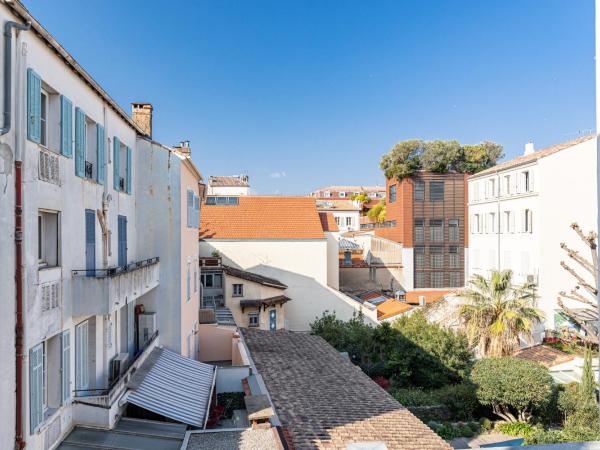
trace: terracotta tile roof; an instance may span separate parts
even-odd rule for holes
[[[223,269],[227,275],[242,279],[249,281],[255,282],[263,285],[277,288],[282,289],[286,289],[288,286],[275,279],[251,272],[232,267],[223,264]]]
[[[339,230],[334,217],[331,212],[319,212],[319,217],[321,221],[322,228],[324,232],[338,232]]]
[[[424,296],[426,304],[432,303],[440,300],[444,298],[444,296],[453,291],[449,290],[417,290],[413,291],[406,292],[405,297],[407,303],[419,305],[419,297]]]
[[[451,449],[449,445],[355,366],[321,338],[304,333],[296,333],[283,330],[273,332],[250,329],[241,329],[242,334],[258,372],[262,377],[283,427],[287,430],[296,450],[315,449],[346,449],[349,443],[364,442],[383,442],[388,450],[432,450]]]
[[[317,209],[320,211],[359,211],[360,207],[350,200],[330,199],[319,199],[316,201]]]
[[[573,146],[587,141],[594,138],[594,135],[588,135],[576,139],[551,146],[545,148],[534,152],[528,155],[523,155],[497,165],[493,167],[477,173],[468,178],[473,178],[494,173],[499,170],[504,170],[524,164],[528,162],[534,161],[553,154]]]
[[[387,319],[406,312],[412,308],[409,304],[392,299],[389,299],[384,302],[377,305],[377,316],[378,320],[382,320]]]
[[[203,205],[201,217],[200,239],[280,239],[284,240],[293,239],[324,239],[324,234],[318,212],[315,205],[315,199],[309,197],[259,196],[239,196],[239,205]]]
[[[519,350],[513,354],[518,358],[534,361],[539,363],[549,368],[550,367],[573,360],[575,356],[546,345],[536,345],[523,349]]]
[[[245,177],[237,175],[233,176],[209,176],[209,186],[214,187],[249,187],[248,179]]]

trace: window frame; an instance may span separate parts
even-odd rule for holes
[[[429,181],[429,201],[433,202],[440,201],[444,201],[445,193],[445,181]],[[441,190],[436,188],[439,188],[441,185]]]
[[[260,327],[260,313],[258,312],[249,312],[248,315],[248,327],[254,328],[259,327]]]
[[[393,203],[396,202],[397,198],[397,186],[396,184],[392,184],[389,186],[388,199],[389,203]]]
[[[48,150],[49,146],[49,134],[48,127],[49,119],[48,115],[50,106],[50,94],[45,88],[41,87],[40,92],[40,145]]]
[[[243,291],[243,283],[233,283],[232,286],[232,297],[242,297],[244,296]]]
[[[418,180],[414,182],[414,190],[413,195],[414,201],[425,201],[425,182],[421,180]]]

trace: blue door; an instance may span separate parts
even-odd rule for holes
[[[119,215],[118,218],[118,265],[121,267],[125,267],[127,264],[127,217]]]
[[[85,237],[86,269],[86,276],[95,276],[95,262],[96,258],[95,253],[95,211],[87,209],[85,211]]]
[[[275,330],[277,329],[276,322],[276,309],[272,309],[271,311],[270,309],[269,316],[270,330]]]

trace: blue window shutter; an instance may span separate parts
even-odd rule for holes
[[[30,67],[27,72],[27,135],[28,139],[36,143],[40,143],[41,129],[41,123],[40,119],[41,109],[41,79]]]
[[[43,419],[43,367],[44,363],[43,344],[39,344],[31,349],[29,353],[29,386],[30,408],[30,428],[32,434],[39,425],[40,425]]]
[[[104,127],[98,124],[97,124],[96,128],[97,132],[97,181],[101,184],[105,184],[105,134]]]
[[[131,195],[132,189],[132,174],[133,170],[132,163],[132,151],[130,147],[127,147],[127,154],[126,187],[126,192]]]
[[[77,107],[75,109],[75,174],[80,177],[85,177],[85,148],[86,144],[85,127],[85,115],[84,111]]]
[[[70,386],[70,331],[64,331],[61,336],[61,402],[64,406],[69,400],[71,395]]]
[[[61,106],[60,139],[60,146],[61,154],[68,157],[72,157],[72,148],[73,144],[72,135],[72,126],[73,128],[72,119],[72,102],[66,97],[61,94]]]
[[[119,186],[120,162],[120,140],[114,135],[113,142],[113,187],[116,191],[120,190]]]

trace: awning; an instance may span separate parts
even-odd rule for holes
[[[164,348],[155,348],[135,373],[127,386],[129,390],[124,400],[140,407],[174,420],[197,427],[204,428],[206,422],[208,409],[216,373],[216,367],[187,358]]]

